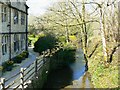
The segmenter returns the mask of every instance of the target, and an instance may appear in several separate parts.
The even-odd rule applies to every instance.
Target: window
[[[14,37],[14,52],[20,51],[19,50],[19,36],[15,34]]]
[[[25,25],[25,14],[23,13],[21,13],[21,25]]]
[[[2,15],[2,22],[6,22],[7,20],[7,7],[3,6],[2,7],[1,15],[2,13],[1,17]]]
[[[24,47],[25,35],[23,34],[21,34],[21,49],[24,49]]]
[[[14,10],[14,19],[13,17],[14,21],[14,24],[18,24],[19,18],[19,16],[18,11]]]
[[[2,38],[2,55],[5,55],[7,52],[7,46],[8,36],[7,35],[3,35]]]

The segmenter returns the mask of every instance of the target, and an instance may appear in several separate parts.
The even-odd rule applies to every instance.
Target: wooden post
[[[38,58],[37,57],[34,63],[35,63],[35,77],[37,77],[37,71],[38,73],[37,68],[38,68],[37,65]]]
[[[45,64],[45,51],[43,54],[43,64]]]
[[[24,68],[21,68],[20,77],[20,81],[22,90],[24,90]]]
[[[5,90],[5,78],[1,78],[1,90]]]

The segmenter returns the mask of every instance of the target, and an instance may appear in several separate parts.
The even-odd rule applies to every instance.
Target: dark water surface
[[[63,69],[58,69],[54,70],[51,72],[50,73],[48,76],[47,82],[44,84],[44,88],[42,89],[49,88],[56,88],[56,90],[64,89],[65,87],[72,88],[91,88],[92,86],[92,85],[88,77],[90,75],[87,73],[85,73],[85,65],[83,53],[81,49],[80,49],[76,51],[76,61],[68,66],[61,68]],[[74,80],[75,82],[77,79],[77,83],[76,81],[75,84],[74,85]]]

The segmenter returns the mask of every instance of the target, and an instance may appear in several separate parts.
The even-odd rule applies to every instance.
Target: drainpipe
[[[26,8],[26,51],[28,51],[28,8],[30,8],[26,5],[25,4]]]
[[[9,26],[9,60],[11,60],[11,4],[10,0],[9,1],[9,23],[8,28]]]

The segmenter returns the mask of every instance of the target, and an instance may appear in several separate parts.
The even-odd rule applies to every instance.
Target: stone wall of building
[[[26,45],[26,27],[27,29],[26,20],[26,13],[27,15],[26,8],[26,0],[0,0],[0,65],[4,62],[8,60],[9,60],[10,54],[11,53],[11,59],[12,58],[21,53],[24,51],[25,51]],[[6,36],[7,40],[6,38],[7,42],[7,52],[3,55],[2,49],[3,45],[2,40],[3,36]],[[19,50],[17,51],[14,50],[14,47],[15,35],[17,36],[19,40],[18,39],[19,43]],[[4,7],[6,7],[6,17],[7,17],[5,22],[2,21],[3,6]],[[15,18],[15,12],[18,12],[18,23],[16,23],[14,22]],[[23,39],[24,37],[23,44],[21,44],[21,40],[23,36]],[[24,24],[20,23],[23,21],[23,18],[20,17],[23,17],[24,16]],[[6,1],[11,1],[11,3],[10,3]],[[11,4],[11,7],[9,7],[9,4]],[[10,45],[11,47],[11,51],[10,53]],[[10,40],[11,38],[11,42],[10,44]]]

